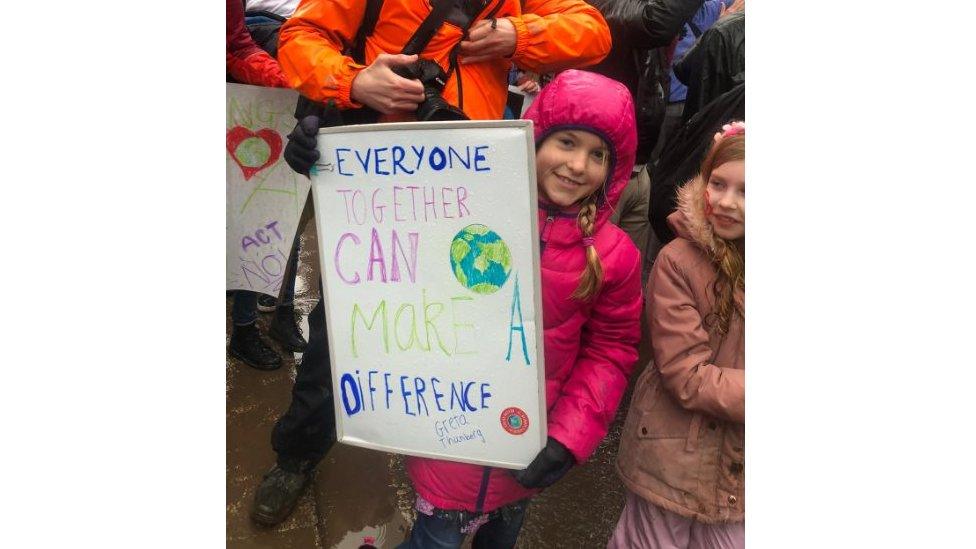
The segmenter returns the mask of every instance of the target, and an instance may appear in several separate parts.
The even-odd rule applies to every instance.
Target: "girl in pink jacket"
[[[638,353],[642,299],[640,253],[625,233],[608,221],[634,165],[636,138],[633,101],[626,87],[605,77],[584,71],[570,70],[561,73],[541,92],[524,117],[534,121],[539,208],[542,292],[544,319],[545,383],[549,436],[547,444],[526,470],[518,471],[417,457],[407,457],[407,469],[417,493],[417,519],[409,540],[400,547],[460,547],[466,534],[476,531],[472,547],[513,548],[523,520],[528,499],[563,476],[574,464],[586,461],[604,437],[621,400]]]

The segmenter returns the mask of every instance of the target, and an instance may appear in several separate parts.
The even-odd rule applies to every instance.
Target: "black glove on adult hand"
[[[308,115],[301,119],[292,132],[287,136],[288,142],[285,147],[283,155],[286,162],[297,173],[308,176],[311,168],[319,158],[320,154],[317,149],[317,135],[320,124],[320,118],[314,115]]]
[[[565,475],[575,463],[575,458],[564,445],[552,437],[548,437],[547,444],[527,468],[513,473],[517,481],[526,488],[544,488],[553,484]]]

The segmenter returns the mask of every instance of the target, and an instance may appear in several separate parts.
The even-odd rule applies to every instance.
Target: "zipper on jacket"
[[[449,54],[449,70],[447,78],[456,73],[456,87],[458,99],[457,108],[463,111],[464,107],[463,90],[461,71],[457,69],[457,59],[460,42],[454,46]],[[492,18],[500,9],[504,4],[504,0],[498,0],[498,2],[494,7],[482,20],[487,20]],[[468,39],[468,28],[463,28],[462,40]],[[489,4],[486,2],[486,6]]]
[[[550,211],[547,211],[547,216],[545,224],[540,232],[540,256],[544,250],[551,233],[552,228],[555,217],[554,213]]]
[[[493,9],[486,14],[483,20],[487,20],[492,18],[501,8],[504,4],[504,0],[499,0],[497,4],[493,8]]]
[[[485,466],[483,470],[483,475],[477,500],[475,512],[479,514],[483,512],[484,503],[486,498],[488,485],[492,468],[487,466]]]

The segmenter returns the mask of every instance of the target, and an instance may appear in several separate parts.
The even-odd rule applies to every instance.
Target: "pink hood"
[[[633,101],[629,90],[618,82],[598,74],[579,70],[568,70],[563,72],[540,92],[537,98],[526,112],[524,118],[533,121],[537,149],[548,136],[557,131],[567,129],[583,129],[597,134],[609,144],[611,150],[609,180],[600,193],[596,229],[603,225],[610,216],[631,176],[635,160],[637,137]]]
[[[525,116],[535,122],[536,145],[556,130],[574,128],[597,132],[611,145],[611,168],[606,191],[599,204],[593,239],[604,273],[602,290],[587,303],[571,297],[585,268],[586,257],[574,211],[560,211],[540,202],[541,280],[544,328],[545,378],[548,435],[564,444],[580,464],[586,461],[602,440],[615,415],[638,354],[642,300],[640,254],[628,236],[615,225],[606,222],[630,176],[634,160],[636,141],[633,104],[629,92],[623,85],[593,73],[571,70],[562,73],[545,87]],[[539,492],[521,487],[507,470],[446,461],[411,457],[407,459],[407,469],[418,493],[438,508],[489,511]]]

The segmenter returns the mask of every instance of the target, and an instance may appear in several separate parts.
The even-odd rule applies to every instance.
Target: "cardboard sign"
[[[525,468],[546,442],[546,421],[535,162],[531,121],[474,122],[386,123],[323,129],[317,138],[321,157],[312,176],[339,440],[348,444],[407,454],[511,468]]]
[[[298,95],[294,90],[227,83],[227,116],[226,151],[227,173],[226,224],[226,289],[250,290],[277,296],[302,210],[309,193],[310,183],[308,179],[295,173],[282,158],[286,136],[295,126],[294,111]]]

